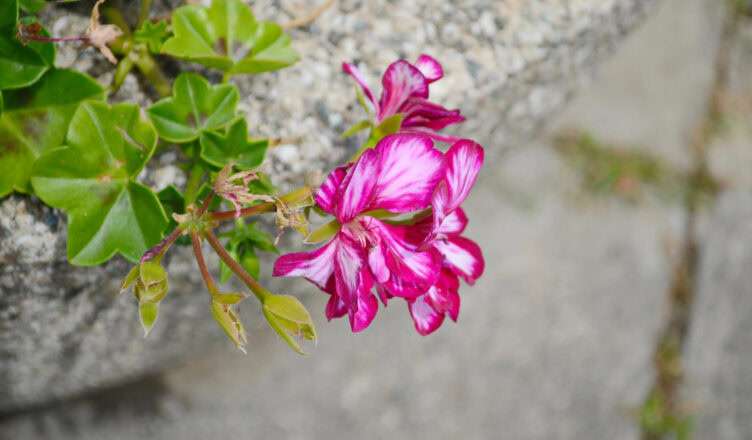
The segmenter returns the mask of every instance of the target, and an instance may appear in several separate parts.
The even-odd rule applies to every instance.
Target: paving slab
[[[252,334],[247,357],[222,348],[169,370],[157,383],[141,384],[142,392],[133,391],[76,402],[44,412],[24,414],[6,422],[6,432],[29,438],[121,439],[147,436],[163,439],[200,439],[212,436],[300,439],[309,438],[415,439],[426,438],[637,439],[639,428],[632,415],[652,382],[650,363],[654,340],[661,321],[670,265],[662,242],[677,235],[681,211],[654,204],[635,205],[607,199],[588,199],[577,196],[576,178],[551,147],[545,144],[512,151],[498,170],[487,169],[465,205],[471,221],[466,235],[482,244],[488,267],[476,287],[462,289],[462,309],[458,324],[448,323],[426,339],[414,332],[406,307],[396,302],[380,312],[371,327],[361,334],[351,335],[345,321],[323,322],[324,294],[313,295],[308,302],[319,328],[321,341],[305,359],[294,354],[262,328]],[[313,289],[309,284],[298,279],[285,287],[294,291]],[[111,401],[123,395],[121,404]]]

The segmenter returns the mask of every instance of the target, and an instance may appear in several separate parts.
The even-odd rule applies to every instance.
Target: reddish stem
[[[206,228],[202,233],[222,261],[237,275],[255,295],[259,300],[263,302],[263,299],[270,294],[237,262],[229,255],[217,238],[213,233],[210,228]]]
[[[50,42],[73,41],[79,41],[88,40],[91,38],[87,36],[63,37],[54,37],[56,38],[48,37],[41,37],[30,35],[24,35],[22,39],[43,42]]]
[[[245,208],[240,211],[240,217],[246,217],[265,213],[274,212],[276,208],[274,202],[266,202],[264,203]],[[236,218],[236,211],[232,210],[230,211],[214,212],[210,214],[212,220],[227,220]]]
[[[194,254],[202,275],[211,294],[214,295],[217,293],[217,289],[205,263],[201,249],[201,246],[198,234],[195,230],[191,230],[191,236]]]
[[[208,209],[212,201],[215,194],[213,190],[212,190],[207,197],[203,202],[196,214],[196,218],[200,218]]]
[[[170,235],[162,240],[159,244],[148,251],[142,256],[141,260],[142,264],[143,262],[152,260],[155,256],[163,254],[167,247],[168,247],[178,238],[182,231],[179,227],[176,227]]]

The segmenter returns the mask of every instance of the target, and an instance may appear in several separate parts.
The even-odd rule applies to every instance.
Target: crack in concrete
[[[680,254],[674,267],[670,286],[667,295],[669,311],[665,325],[656,344],[653,356],[655,375],[654,383],[644,400],[640,412],[641,440],[661,440],[670,435],[679,440],[690,438],[692,426],[691,413],[679,394],[685,377],[682,355],[691,323],[690,319],[696,295],[696,285],[700,252],[698,244],[697,223],[698,213],[709,193],[703,183],[712,178],[708,170],[706,154],[713,139],[718,134],[723,112],[722,108],[728,85],[729,70],[732,46],[737,35],[740,21],[743,11],[738,1],[728,0],[719,46],[716,53],[714,79],[707,102],[707,110],[704,116],[698,123],[689,141],[693,164],[693,168],[686,184],[684,203],[686,215]],[[713,192],[709,198],[711,203],[717,192]]]

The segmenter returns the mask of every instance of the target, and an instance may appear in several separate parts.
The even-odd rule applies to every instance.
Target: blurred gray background
[[[0,418],[0,439],[204,439],[208,438],[343,439],[669,439],[752,439],[752,124],[752,23],[745,3],[714,0],[664,0],[650,10],[642,25],[613,49],[592,82],[583,83],[573,99],[539,130],[493,152],[464,208],[471,220],[466,235],[482,244],[487,272],[474,287],[462,286],[462,307],[458,324],[447,321],[436,333],[424,338],[415,332],[406,307],[396,302],[381,311],[369,329],[352,335],[345,320],[324,321],[325,294],[304,297],[320,332],[320,341],[307,358],[296,355],[261,323],[257,310],[246,310],[251,328],[247,355],[238,354],[223,340],[147,378],[57,404],[9,413]],[[497,124],[491,112],[469,121],[470,127]],[[302,279],[283,286],[292,293],[314,289]],[[325,21],[344,11],[332,9],[319,18]],[[452,89],[451,77],[441,87]],[[365,60],[376,71],[376,61]]]

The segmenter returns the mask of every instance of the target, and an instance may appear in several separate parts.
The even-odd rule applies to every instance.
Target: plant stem
[[[140,50],[138,53],[138,59],[134,62],[144,76],[148,79],[162,97],[166,97],[172,95],[172,88],[168,80],[159,67],[152,55],[145,50]]]
[[[89,36],[83,36],[61,37],[40,37],[32,35],[24,35],[23,38],[25,40],[31,40],[41,42],[53,42],[76,41],[82,41],[89,40]]]
[[[210,228],[207,228],[202,231],[202,235],[206,238],[210,245],[215,251],[219,257],[231,270],[235,275],[239,277],[254,294],[260,302],[263,302],[265,298],[271,295],[271,293],[267,291],[254,279],[247,272],[244,268],[229,255],[213,233]]]
[[[153,0],[141,0],[141,5],[139,17],[137,22],[136,29],[140,28],[144,22],[148,19],[149,11],[152,1]]]
[[[114,24],[122,30],[126,38],[126,39],[130,39],[132,35],[131,30],[126,21],[118,9],[106,3],[102,8],[102,14],[110,23]]]
[[[130,73],[134,66],[134,61],[129,51],[120,61],[117,66],[110,88],[110,93],[114,93],[120,88],[128,74]]]
[[[225,72],[222,77],[222,84],[226,84],[230,82],[229,81],[232,75],[228,72]]]
[[[199,218],[207,211],[215,195],[214,191],[212,190],[205,200],[203,202],[196,214],[196,217]]]
[[[158,257],[161,258],[165,251],[179,236],[182,233],[183,229],[177,226],[170,235],[162,240],[162,242],[148,251],[142,256],[141,261],[142,263],[153,259]]]
[[[275,211],[276,207],[275,203],[271,202],[261,203],[247,208],[241,209],[240,214],[241,218]],[[235,218],[236,211],[232,210],[230,211],[214,212],[210,214],[212,220],[227,220]]]
[[[204,170],[199,160],[195,160],[187,183],[185,195],[186,201],[186,205],[190,205],[196,201],[197,193],[202,180],[204,175]]]
[[[198,234],[193,228],[191,231],[191,237],[193,248],[194,253],[199,267],[208,289],[213,297],[218,293],[218,290],[205,263],[201,249],[201,246]]]
[[[313,21],[327,9],[333,5],[336,0],[327,0],[324,4],[310,13],[304,16],[295,19],[281,26],[283,30],[288,30],[297,27],[303,26],[308,24]]]

